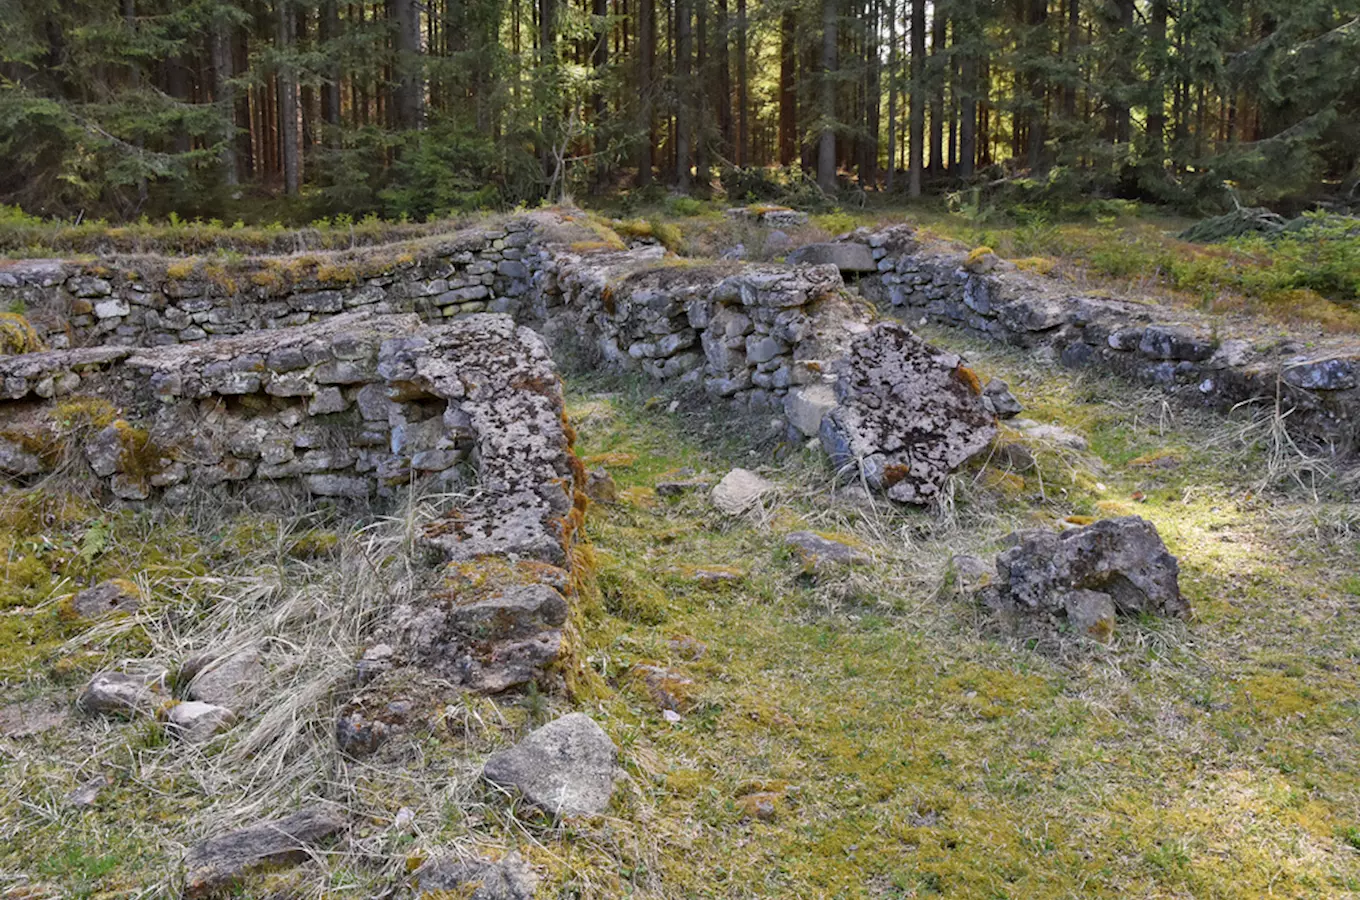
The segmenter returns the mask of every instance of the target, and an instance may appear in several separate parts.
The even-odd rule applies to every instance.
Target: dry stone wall
[[[879,272],[859,282],[863,294],[911,322],[921,318],[1050,355],[1069,367],[1104,367],[1198,403],[1227,409],[1244,403],[1282,412],[1291,428],[1347,449],[1354,448],[1360,435],[1360,351],[1342,342],[1236,338],[1218,333],[1218,326],[1202,317],[1165,307],[1074,293],[1051,279],[1029,275],[989,253],[969,254],[946,248],[924,246],[909,226],[898,226],[874,233],[857,233],[846,240],[869,246]]]
[[[493,227],[479,228],[392,249],[253,259],[230,265],[206,260],[169,261],[150,257],[112,257],[89,263],[55,260],[24,260],[0,264],[0,297],[8,306],[21,305],[49,347],[124,346],[154,347],[311,323],[353,310],[375,314],[416,313],[428,321],[487,311],[515,313],[530,286],[529,258],[534,235],[526,218],[517,218]]]

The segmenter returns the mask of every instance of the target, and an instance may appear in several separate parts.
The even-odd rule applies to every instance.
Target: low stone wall
[[[857,233],[848,240],[869,245],[879,272],[859,282],[863,294],[910,323],[921,318],[1052,355],[1067,366],[1107,368],[1198,403],[1225,410],[1243,403],[1281,411],[1290,427],[1348,450],[1360,437],[1360,353],[1351,343],[1320,341],[1310,347],[1299,341],[1251,341],[1218,334],[1216,325],[1206,318],[1154,305],[1076,294],[1051,279],[1029,275],[988,253],[971,255],[949,249],[924,246],[907,225],[872,233]]]
[[[431,327],[412,315],[373,316],[352,312],[310,325],[156,349],[86,348],[0,358],[0,472],[18,479],[38,478],[69,462],[75,451],[116,498],[180,503],[197,488],[223,489],[258,503],[324,497],[366,502],[392,496],[398,488],[424,478],[449,488],[490,486],[508,492],[517,478],[512,471],[521,448],[504,444],[506,434],[544,415],[532,401],[534,390],[549,390],[556,380],[541,338],[504,316],[478,315]],[[505,377],[515,366],[532,366],[536,380],[512,385]],[[560,400],[549,415],[561,418]]]
[[[537,276],[530,314],[550,342],[583,343],[605,368],[642,371],[658,379],[678,379],[750,409],[783,410],[790,393],[827,380],[831,362],[844,354],[852,338],[866,330],[873,312],[850,301],[835,266],[658,263],[660,247],[610,254],[544,250],[545,262]]]
[[[291,257],[255,258],[229,264],[211,260],[170,261],[152,257],[111,257],[88,263],[57,260],[25,260],[0,264],[0,303],[21,306],[48,347],[125,346],[154,347],[310,323],[352,310],[377,314],[416,313],[427,321],[486,311],[515,313],[530,284],[530,271],[525,261],[535,236],[526,217],[407,245]]]

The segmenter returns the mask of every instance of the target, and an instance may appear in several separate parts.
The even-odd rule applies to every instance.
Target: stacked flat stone
[[[524,260],[535,235],[523,217],[493,228],[474,229],[412,245],[410,252],[371,272],[370,251],[316,253],[321,268],[335,274],[294,279],[286,270],[290,261],[245,260],[242,264],[189,266],[191,273],[179,274],[185,264],[171,265],[149,258],[111,258],[91,265],[57,260],[24,260],[6,264],[0,271],[0,300],[7,305],[22,304],[46,345],[56,348],[108,345],[152,347],[199,341],[216,336],[303,325],[353,310],[379,315],[415,311],[428,321],[486,311],[514,313],[530,286],[530,271]]]

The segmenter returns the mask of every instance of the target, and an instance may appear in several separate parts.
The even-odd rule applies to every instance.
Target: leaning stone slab
[[[468,900],[532,900],[538,885],[538,879],[519,854],[512,852],[500,861],[494,861],[479,857],[467,859],[437,858],[429,860],[414,873],[413,880],[416,896],[421,898],[456,897]]]
[[[573,713],[562,717],[532,732],[513,748],[493,754],[484,765],[483,777],[494,785],[518,790],[528,802],[551,814],[560,816],[597,815],[606,809],[614,789],[617,751],[613,742],[594,720],[582,713]]]
[[[339,811],[327,805],[310,806],[288,816],[264,822],[204,841],[188,851],[184,860],[185,874],[185,897],[205,897],[229,891],[236,882],[251,871],[263,867],[298,863],[306,859],[310,850],[342,831],[347,823]]]
[[[985,406],[977,378],[958,355],[935,348],[898,323],[882,322],[853,340],[847,356],[835,363],[837,408],[823,418],[820,435],[823,447],[847,480],[863,479],[871,489],[882,490],[893,500],[926,505],[936,498],[950,473],[985,449],[996,434],[995,419]]]

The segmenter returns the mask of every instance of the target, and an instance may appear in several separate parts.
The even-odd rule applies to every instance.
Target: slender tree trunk
[[[421,128],[423,117],[424,85],[421,46],[420,12],[416,0],[394,0],[396,8],[397,48],[396,66],[398,85],[395,107],[398,127],[408,129]]]
[[[539,89],[538,93],[539,113],[541,118],[540,161],[545,177],[551,178],[555,170],[554,145],[559,131],[558,126],[561,114],[551,84],[558,61],[557,55],[556,8],[558,0],[539,0],[539,23],[538,46],[539,67],[538,76]]]
[[[604,128],[608,113],[607,101],[602,86],[608,68],[609,34],[606,25],[608,13],[608,0],[592,0],[592,20],[593,38],[591,62],[594,73],[599,82],[592,98],[594,132],[593,151],[596,155],[595,168],[597,185],[603,185],[608,173],[608,161],[604,154],[607,146]]]
[[[697,0],[696,19],[697,29],[696,76],[691,79],[698,89],[691,91],[691,97],[697,95],[698,107],[695,160],[696,182],[700,192],[709,192],[711,185],[710,153],[712,149],[712,110],[710,102],[710,64],[708,44],[708,0]]]
[[[277,74],[277,103],[279,152],[285,193],[290,196],[298,194],[300,189],[301,171],[299,154],[298,117],[298,89],[293,61],[289,57],[293,47],[295,20],[291,3],[287,0],[277,0],[277,45],[285,55]]]
[[[748,53],[747,42],[747,0],[737,0],[737,70],[738,74],[737,109],[738,126],[735,155],[737,164],[744,166],[750,164],[750,136],[748,115],[749,103]]]
[[[1080,52],[1080,0],[1067,0],[1067,36],[1065,52],[1073,71],[1066,77],[1063,93],[1063,117],[1070,123],[1076,120],[1076,108],[1080,74],[1078,63]]]
[[[935,0],[932,12],[930,58],[928,64],[930,85],[929,163],[928,170],[932,176],[938,178],[944,174],[943,155],[944,79],[946,60],[947,14],[942,2]]]
[[[779,163],[784,166],[792,166],[799,152],[798,117],[797,113],[798,97],[798,81],[797,74],[798,48],[796,21],[794,11],[787,9],[781,14],[780,27],[780,48],[781,56],[779,90]]]
[[[910,197],[919,197],[922,192],[922,186],[925,113],[925,91],[924,76],[926,52],[926,0],[912,0],[911,45],[911,103],[909,128],[910,132],[909,193]]]
[[[881,99],[881,56],[878,41],[880,32],[881,0],[871,0],[869,22],[866,31],[866,53],[867,61],[866,94],[865,150],[860,171],[860,186],[865,190],[877,188]]]
[[[887,149],[888,170],[886,176],[886,188],[890,193],[895,187],[895,176],[898,166],[896,158],[897,148],[898,50],[896,27],[898,12],[897,0],[889,0],[888,23],[889,56],[888,67],[888,79],[889,89],[888,112]]]
[[[1040,67],[1030,73],[1030,107],[1027,117],[1028,166],[1032,172],[1040,171],[1044,164],[1046,82]],[[1038,45],[1035,51],[1039,59],[1047,60],[1050,53],[1046,37],[1048,0],[1030,0],[1030,26],[1037,37],[1035,41]]]
[[[1168,54],[1167,47],[1168,0],[1152,0],[1149,20],[1148,47],[1151,58],[1148,66],[1150,83],[1148,92],[1147,139],[1149,160],[1158,168],[1162,167],[1165,155],[1164,139],[1166,122],[1165,115],[1165,84]]]
[[[639,102],[637,128],[641,138],[638,153],[637,186],[644,187],[652,182],[654,142],[652,138],[653,122],[652,102],[655,59],[655,39],[656,29],[654,0],[638,0],[637,49]]]
[[[823,0],[820,102],[820,112],[822,123],[818,146],[817,169],[817,181],[822,190],[828,193],[834,193],[836,189],[836,138],[834,124],[836,114],[835,105],[835,77],[838,70],[838,29],[839,19],[837,0]]]
[[[691,64],[693,35],[692,30],[692,0],[675,0],[675,57],[674,70],[676,90],[675,131],[675,182],[680,191],[689,191],[692,183],[691,169],[693,164],[691,131],[693,126],[693,90]]]
[[[219,157],[225,185],[236,186],[239,181],[236,158],[235,91],[231,81],[233,77],[232,38],[230,21],[219,19],[214,24],[211,39],[211,51],[214,79],[214,102],[220,108],[223,121],[222,144]]]

